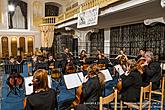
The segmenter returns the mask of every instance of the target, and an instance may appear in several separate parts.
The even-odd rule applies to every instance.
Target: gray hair
[[[145,55],[149,57],[153,60],[154,58],[153,52],[149,51],[146,51]]]

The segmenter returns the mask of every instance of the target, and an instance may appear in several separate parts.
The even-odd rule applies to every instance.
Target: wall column
[[[8,45],[9,57],[12,55],[11,50],[11,36],[9,36],[8,39]]]
[[[20,51],[18,50],[20,46],[19,41],[20,36],[17,36],[17,55],[20,55]]]
[[[109,55],[110,54],[110,29],[104,29],[104,52],[106,55]],[[107,56],[107,57],[109,57]]]
[[[0,37],[0,57],[2,57],[2,37]]]

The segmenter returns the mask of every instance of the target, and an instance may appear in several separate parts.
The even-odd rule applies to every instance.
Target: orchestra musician
[[[74,64],[73,63],[72,59],[68,57],[67,59],[66,66],[65,64],[64,69],[65,73],[75,73],[76,72],[76,68]]]
[[[144,57],[145,53],[145,50],[144,49],[140,49],[139,51],[139,55],[137,56],[136,60],[137,62],[140,58]]]
[[[39,69],[34,73],[32,82],[34,82],[30,85],[33,85],[33,93],[25,98],[24,103],[25,110],[55,110],[55,107],[57,110],[57,101],[56,96],[57,98],[57,93],[52,89],[48,87],[48,72],[46,70],[42,69]]]
[[[131,60],[128,60],[126,64],[127,72],[124,73],[121,77],[121,79],[119,79],[119,83],[120,81],[121,83],[122,88],[120,92],[119,99],[120,99],[127,102],[135,102],[139,101],[140,95],[140,89],[142,85],[142,79],[141,74],[136,67],[136,61],[133,59],[129,59]]]
[[[87,68],[88,66],[86,61],[87,57],[87,52],[84,50],[82,50],[79,56],[79,61],[81,70],[84,71],[82,70],[87,70]]]
[[[99,55],[106,57],[104,53],[101,49],[97,49],[97,53],[96,57],[98,60]]]
[[[37,69],[38,60],[38,56],[34,56],[36,55],[32,56],[32,68],[33,66],[32,70],[33,74]]]
[[[65,68],[68,62],[71,62],[67,60],[73,60],[73,55],[67,47],[66,49],[65,47],[64,52],[62,55],[62,62],[61,60],[62,67],[62,71],[65,72]]]
[[[146,61],[143,65],[142,63],[142,67],[144,68],[144,72],[142,77],[143,79],[143,86],[145,86],[149,85],[150,80],[152,83],[152,89],[155,90],[159,88],[161,76],[161,69],[160,64],[159,62],[154,60],[154,56],[152,52],[150,51],[148,51],[146,52],[144,58],[145,56]]]
[[[51,72],[52,68],[53,70],[55,66],[55,59],[54,59],[52,54],[49,54],[47,64],[48,64],[48,68]]]
[[[123,48],[122,50],[121,48],[120,53],[115,59],[117,59],[122,62],[119,63],[123,63],[127,61],[128,59],[127,55],[125,54]],[[121,61],[121,59],[122,59],[122,60]]]
[[[89,66],[88,70],[88,74],[85,76],[83,85],[82,86],[82,92],[80,98],[80,103],[78,105],[74,106],[74,109],[77,110],[98,110],[98,104],[97,104],[99,101],[99,97],[101,96],[103,88],[105,83],[104,84],[105,77],[103,73],[99,72],[99,70],[97,66],[97,64],[93,64]]]
[[[100,69],[104,69],[107,68],[109,62],[107,58],[105,57],[104,53],[100,54],[98,56],[97,62],[98,66]]]

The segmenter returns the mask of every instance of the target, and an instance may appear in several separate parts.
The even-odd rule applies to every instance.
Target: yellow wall
[[[2,11],[1,6],[2,8],[1,4],[2,6],[2,1],[0,0],[0,25],[2,22]]]
[[[33,4],[33,26],[40,26],[38,25],[42,23],[42,16],[43,12],[42,14],[43,7],[41,2],[39,1],[34,1]]]
[[[75,3],[80,1],[78,0],[68,0],[68,2],[66,6],[66,7],[70,7]]]

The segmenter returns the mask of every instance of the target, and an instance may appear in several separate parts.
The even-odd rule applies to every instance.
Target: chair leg
[[[164,95],[162,95],[161,98],[161,110],[163,110],[163,108],[164,102],[163,104],[164,100],[164,96],[163,98]]]
[[[152,109],[151,108],[151,102],[149,102],[148,106],[148,110]]]
[[[121,107],[123,107],[122,103],[124,102],[120,101],[120,110],[124,109]]]

